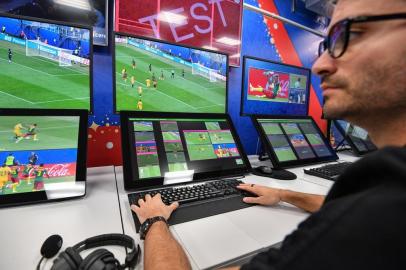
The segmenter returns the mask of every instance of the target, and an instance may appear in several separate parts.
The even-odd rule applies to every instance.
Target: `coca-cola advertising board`
[[[115,0],[115,31],[140,36],[145,36],[164,40],[173,43],[177,43],[189,46],[221,51],[229,55],[229,64],[233,66],[239,66],[240,62],[241,34],[241,27],[242,7],[243,1],[239,0],[150,0],[146,1],[138,0]]]
[[[55,164],[45,164],[44,166],[47,171],[50,178],[63,177],[71,176],[75,176],[76,172],[76,163],[59,163]]]

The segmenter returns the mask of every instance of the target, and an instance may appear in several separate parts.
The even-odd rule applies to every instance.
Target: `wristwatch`
[[[150,228],[155,222],[162,221],[168,226],[167,220],[162,216],[157,216],[147,219],[141,224],[139,234],[140,234],[140,238],[141,240],[145,240],[146,235]]]

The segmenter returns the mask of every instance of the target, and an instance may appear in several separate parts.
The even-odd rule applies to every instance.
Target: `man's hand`
[[[177,201],[168,206],[163,203],[160,194],[158,194],[153,197],[151,197],[148,193],[145,197],[145,202],[142,198],[138,202],[139,206],[135,205],[131,205],[131,209],[135,212],[141,224],[147,219],[157,216],[163,216],[167,221],[172,213],[179,205]]]
[[[244,190],[257,195],[259,197],[245,197],[244,196],[243,201],[247,203],[252,203],[269,206],[270,205],[274,205],[278,204],[281,200],[281,190],[279,189],[272,188],[259,185],[249,184],[241,184],[236,188],[243,190]]]

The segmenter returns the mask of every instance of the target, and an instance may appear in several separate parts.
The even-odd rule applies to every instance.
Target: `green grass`
[[[205,123],[206,125],[207,130],[221,130],[220,124],[217,122],[207,122]]]
[[[75,65],[68,67],[60,67],[57,62],[41,57],[26,57],[25,48],[5,41],[0,41],[0,108],[65,108],[90,109],[90,87],[89,68]],[[8,48],[11,48],[13,53],[12,63],[8,63]]]
[[[137,157],[138,167],[142,167],[152,165],[157,165],[159,164],[158,155],[156,154],[147,154],[143,155],[138,155]]]
[[[131,76],[135,76],[136,82],[136,86],[141,85],[143,88],[142,98],[144,111],[160,111],[183,112],[201,112],[220,113],[225,112],[226,92],[226,82],[211,82],[207,79],[198,75],[192,75],[191,68],[182,65],[169,60],[165,60],[150,53],[133,47],[129,45],[116,44],[116,108],[118,111],[123,110],[138,110],[136,107],[139,97],[135,87],[131,88],[130,80]],[[161,69],[164,72],[165,80],[158,80],[158,84],[157,89],[146,87],[145,80],[153,75],[148,70],[148,64],[152,64],[152,71],[157,79],[161,76]],[[121,77],[121,69],[127,68],[128,78],[126,83]],[[136,69],[132,69],[131,62],[133,58],[136,60],[137,65]],[[170,78],[170,73],[173,68],[176,74],[174,79]],[[183,68],[185,71],[185,78],[180,77]]]
[[[272,134],[274,135],[279,134],[283,134],[283,132],[278,124],[274,123],[261,123],[262,127],[264,130],[265,134]]]
[[[35,179],[33,178],[29,181],[32,183],[28,184],[26,180],[20,180],[20,184],[16,186],[16,192],[14,193],[12,191],[12,189],[9,185],[13,183],[9,180],[2,189],[0,189],[0,193],[1,192],[1,190],[3,195],[10,194],[22,193],[28,192],[32,192],[34,185]],[[57,177],[49,179],[48,178],[44,178],[43,180],[44,184],[58,183],[67,182],[71,182],[75,181],[75,176],[68,176],[64,177]],[[6,186],[8,186],[10,187],[6,187]]]
[[[165,150],[167,152],[172,152],[183,151],[183,146],[181,142],[164,142]]]
[[[287,134],[301,134],[301,132],[297,125],[298,124],[282,124],[283,129],[284,129]]]
[[[154,141],[155,139],[154,133],[152,132],[135,132],[135,137],[137,142],[150,141]]]
[[[208,132],[184,132],[184,134],[187,144],[211,144],[210,138]]]
[[[271,102],[281,102],[286,103],[288,102],[288,98],[277,98],[279,97],[272,99],[265,97],[260,97],[248,95],[248,100],[260,101]]]
[[[153,129],[152,122],[144,122],[138,121],[140,122],[134,122],[134,131],[153,131]]]
[[[0,151],[14,151],[31,149],[29,150],[54,149],[77,148],[78,126],[77,117],[54,117],[32,116],[25,116],[5,117],[0,116]],[[38,141],[28,140],[24,139],[17,143],[15,143],[14,135],[13,131],[14,127],[17,123],[21,123],[25,128],[31,124],[35,123],[38,125],[36,130]],[[26,133],[26,130],[22,128],[22,133]]]
[[[286,161],[295,160],[297,159],[294,153],[290,147],[288,148],[283,148],[275,149],[276,156],[277,156],[280,162]]]
[[[168,164],[169,170],[170,172],[183,171],[188,170],[187,165],[187,163],[173,163],[171,164],[172,163]]]
[[[176,122],[164,122],[162,123],[161,121],[161,130],[164,131],[178,131],[178,127]]]
[[[234,140],[234,139],[230,131],[225,132],[223,131],[221,132],[209,132],[210,138],[213,144],[230,143],[235,143]]]
[[[180,140],[180,136],[179,132],[162,132],[163,140],[166,141],[176,140]]]
[[[168,152],[166,153],[167,157],[168,163],[174,163],[185,162],[185,157],[183,152],[175,152],[177,153],[172,152]]]
[[[161,174],[159,165],[155,165],[153,166],[147,166],[139,167],[139,178],[146,178],[157,177],[161,176]]]
[[[188,151],[190,159],[191,160],[198,160],[215,159],[218,157],[217,156],[214,151],[213,147],[210,143],[209,145],[188,145]]]

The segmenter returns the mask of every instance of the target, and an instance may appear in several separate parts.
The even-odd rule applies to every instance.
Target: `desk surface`
[[[284,237],[296,229],[297,225],[307,217],[308,213],[288,204],[282,204],[274,207],[256,206],[175,225],[170,227],[172,233],[185,249],[192,265],[193,269],[204,269],[222,266],[234,261],[256,253],[282,241]],[[272,187],[323,195],[327,193],[331,185],[321,185],[304,180],[299,173],[298,179],[291,181],[285,181],[250,175],[244,178],[243,182],[259,184]],[[124,232],[129,235],[139,240],[139,236],[136,233],[127,195],[129,193],[124,190],[123,181],[122,167],[116,167],[116,173],[123,223]],[[298,172],[304,168],[297,168]]]
[[[40,258],[40,248],[44,240],[52,234],[58,234],[62,236],[64,241],[62,250],[79,242],[91,236],[107,233],[122,233],[121,219],[118,205],[114,167],[88,168],[87,194],[84,198],[65,201],[0,209],[1,228],[0,233],[0,269],[34,269]],[[125,256],[125,248],[117,247],[110,248],[121,262]],[[47,261],[41,269],[49,269],[52,264],[53,259]],[[86,252],[81,255],[86,256]]]

